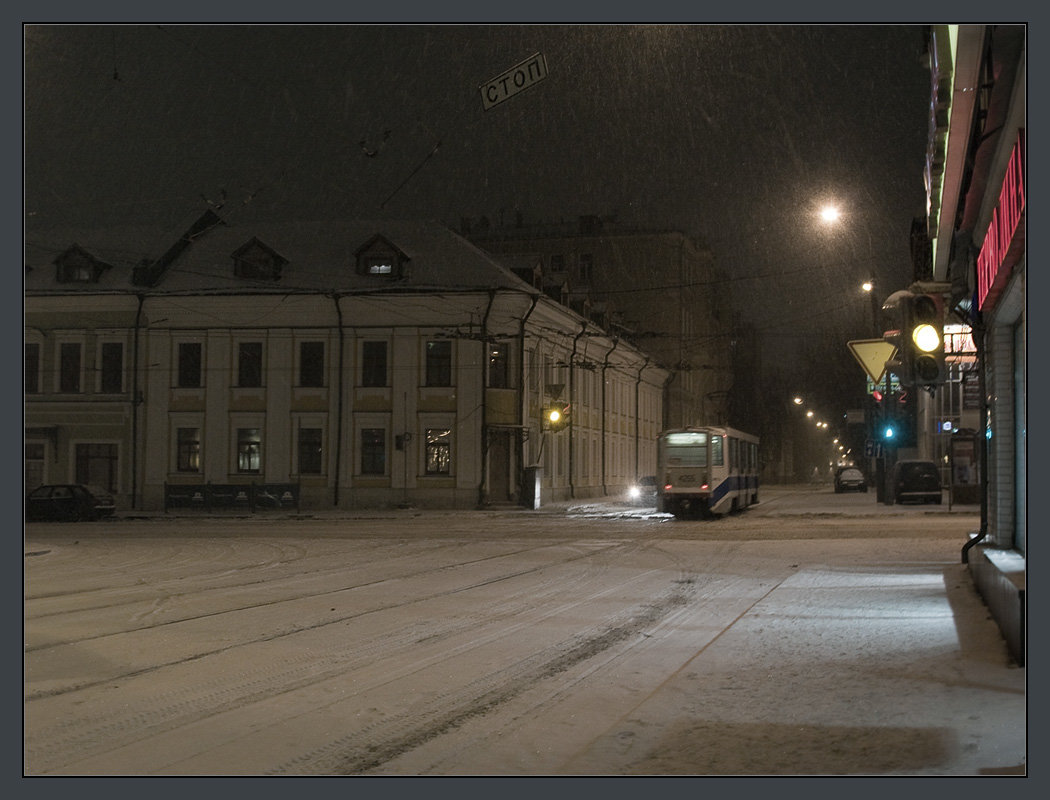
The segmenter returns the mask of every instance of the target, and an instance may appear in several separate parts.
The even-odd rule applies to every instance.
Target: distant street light
[[[862,289],[869,294],[871,302],[872,314],[872,320],[875,337],[881,337],[882,332],[879,328],[878,319],[878,306],[879,306],[875,292],[875,284],[874,280],[867,280],[862,285]]]
[[[799,396],[797,396],[793,398],[794,405],[795,404],[800,406],[803,402],[803,398]]]
[[[837,207],[829,205],[822,208],[820,215],[822,220],[827,223],[832,223],[838,220],[840,216],[840,212]]]

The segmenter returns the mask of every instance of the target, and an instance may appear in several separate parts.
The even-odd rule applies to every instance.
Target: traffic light
[[[896,443],[899,435],[899,431],[897,423],[892,420],[887,420],[882,423],[880,427],[879,434],[880,439],[887,443]]]
[[[943,335],[943,304],[939,295],[934,293],[920,293],[902,289],[889,296],[882,307],[888,327],[884,330],[883,339],[896,347],[896,355],[886,363],[887,369],[896,374],[903,385],[918,386],[933,386],[944,382],[946,375]]]
[[[917,294],[913,300],[910,331],[910,344],[913,349],[913,371],[916,384],[926,386],[936,385],[944,382],[946,378],[946,368],[943,335],[944,323],[943,302],[940,296],[935,294]]]
[[[553,405],[545,408],[543,414],[543,421],[546,428],[551,431],[557,431],[566,427],[570,421],[570,407],[567,405]]]

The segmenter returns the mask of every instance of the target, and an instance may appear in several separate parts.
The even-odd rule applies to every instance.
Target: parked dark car
[[[114,499],[110,493],[96,487],[74,484],[58,484],[54,485],[43,485],[30,492],[26,499],[25,512],[27,521],[66,521],[97,520],[111,515],[115,512]]]
[[[868,488],[866,479],[861,470],[855,467],[839,467],[836,471],[834,478],[834,491],[837,493],[856,490],[856,491],[867,492]]]
[[[657,502],[656,476],[645,476],[638,479],[628,488],[627,495],[627,499],[631,504],[639,506],[651,506],[655,507]]]
[[[925,503],[930,502],[942,504],[942,487],[939,469],[935,462],[924,460],[901,460],[894,465],[892,475],[892,484],[894,501],[900,503],[912,501]]]

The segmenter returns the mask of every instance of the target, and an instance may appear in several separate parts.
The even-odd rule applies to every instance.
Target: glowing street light
[[[837,207],[831,205],[827,205],[822,208],[820,212],[821,219],[826,223],[832,223],[837,221],[841,215],[841,213]]]
[[[872,308],[872,323],[876,337],[881,335],[878,324],[878,302],[874,291],[876,286],[874,279],[868,279],[862,285],[862,290],[870,295]],[[829,203],[821,208],[819,215],[824,225],[839,227],[839,222],[843,215],[837,206]],[[869,259],[874,257],[873,251],[871,230],[865,228],[860,229],[867,235]]]

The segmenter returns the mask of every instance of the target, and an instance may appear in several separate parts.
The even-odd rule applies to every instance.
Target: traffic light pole
[[[887,485],[886,456],[888,445],[879,434],[889,420],[890,397],[891,381],[888,367],[885,371],[885,384],[883,396],[883,402],[879,403],[882,418],[876,429],[876,440],[879,444],[878,454],[876,458],[876,502],[886,502],[892,505],[892,496],[887,502]]]
[[[947,376],[943,335],[944,324],[943,293],[948,285],[915,282],[911,287],[891,293],[882,307],[888,326],[883,333],[883,340],[895,347],[895,355],[886,365],[886,406],[883,410],[885,417],[894,419],[885,421],[879,482],[880,499],[891,505],[895,501],[892,483],[892,469],[896,463],[897,445],[903,441],[905,418],[907,414],[907,444],[915,446],[914,411],[890,402],[891,368],[897,373],[901,387],[916,394],[924,387],[933,394],[933,387],[944,382]],[[903,392],[897,403],[901,403],[908,392]]]

